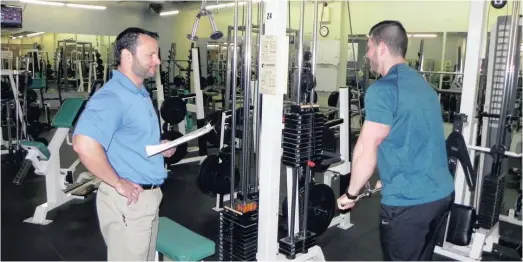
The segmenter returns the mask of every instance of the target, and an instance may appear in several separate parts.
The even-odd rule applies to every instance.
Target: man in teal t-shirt
[[[432,260],[437,233],[443,224],[454,199],[454,183],[448,167],[442,116],[438,95],[427,82],[424,77],[404,62],[408,44],[408,38],[404,27],[398,21],[384,21],[375,25],[369,32],[367,57],[371,66],[371,70],[383,76],[367,89],[365,96],[365,120],[353,153],[351,177],[350,183],[345,194],[338,199],[338,208],[343,209],[354,207],[356,197],[372,175],[377,163],[382,187],[382,196],[380,216],[381,220],[380,229],[381,243],[385,260]]]

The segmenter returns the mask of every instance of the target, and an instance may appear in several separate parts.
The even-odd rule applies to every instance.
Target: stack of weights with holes
[[[103,60],[101,59],[101,55],[97,50],[95,55],[96,59],[96,69],[95,67],[96,73],[96,79],[104,79],[104,69],[105,69],[103,64]]]
[[[289,112],[284,113],[283,146],[282,164],[297,169],[308,169],[307,166],[314,167],[314,163],[321,162],[322,156],[322,135],[324,126],[326,121],[324,115],[320,113],[318,105],[307,104],[291,105]],[[299,219],[305,221],[299,232],[294,233],[295,212],[291,212],[290,228],[292,233],[279,241],[279,249],[281,253],[286,255],[290,259],[294,259],[297,253],[307,253],[308,249],[316,244],[316,235],[314,232],[307,230],[307,226],[308,208],[303,208],[303,214],[299,215],[304,217]],[[293,181],[294,185],[288,192],[289,197],[297,194],[297,181]],[[308,196],[303,201],[304,207],[308,207]],[[297,210],[293,200],[291,209]],[[309,183],[309,179],[305,179],[305,183]],[[309,170],[304,173],[308,175]],[[310,194],[305,191],[305,195]]]
[[[258,203],[254,200],[249,200],[244,202],[241,200],[237,200],[237,202],[232,209],[226,206],[220,214],[219,245],[218,252],[220,261],[255,261],[256,257],[258,240]]]

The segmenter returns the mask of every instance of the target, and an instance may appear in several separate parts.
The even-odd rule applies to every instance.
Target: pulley
[[[163,120],[171,125],[175,125],[183,121],[186,116],[187,112],[187,107],[185,101],[181,98],[177,96],[166,98],[163,102],[160,109],[160,114]]]
[[[177,145],[175,153],[172,156],[168,158],[164,158],[167,165],[172,165],[177,163],[183,159],[186,156],[188,147],[187,143]],[[183,136],[183,134],[177,131],[171,130],[172,131],[165,132],[161,134],[161,139],[163,140],[167,140],[171,141],[179,138]]]

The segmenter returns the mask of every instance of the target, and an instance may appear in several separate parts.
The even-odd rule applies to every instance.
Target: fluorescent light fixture
[[[221,4],[211,5],[204,7],[208,10],[211,10],[223,8],[234,7],[235,3],[224,3],[226,4]],[[242,6],[245,5],[246,2],[242,2],[244,1],[238,3],[238,6]],[[249,0],[252,1],[253,3],[257,3],[261,1],[259,0]]]
[[[32,37],[44,34],[46,32],[37,32],[35,33],[27,34],[26,37]]]
[[[433,38],[437,37],[437,34],[412,34],[414,35],[409,35],[409,37],[420,38]]]
[[[44,5],[55,6],[62,7],[66,5],[64,3],[54,2],[47,1],[31,0],[20,0],[20,2],[25,3],[31,4]]]
[[[179,10],[171,10],[173,11],[160,12],[160,14],[158,15],[162,16],[166,16],[179,14]]]
[[[204,7],[208,10],[211,10],[223,8],[234,7],[235,3],[225,3],[227,4],[221,4],[211,5]],[[238,5],[241,6],[245,4],[245,2],[239,2]]]
[[[103,6],[91,5],[89,5],[75,4],[67,3],[66,5],[67,7],[76,8],[89,9],[100,10],[104,10],[108,7]]]

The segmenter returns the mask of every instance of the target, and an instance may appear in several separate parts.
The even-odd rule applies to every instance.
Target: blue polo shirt
[[[147,158],[145,145],[155,145],[160,143],[160,130],[157,113],[154,108],[149,94],[143,85],[140,89],[128,78],[117,70],[113,70],[113,77],[89,99],[75,127],[74,135],[81,134],[92,138],[102,145],[105,150],[108,160],[118,175],[123,178],[139,184],[151,184],[158,185],[162,184],[167,175],[164,165],[164,160],[161,154]]]
[[[436,92],[418,72],[405,64],[399,64],[392,67],[387,74],[378,80],[368,88],[365,94],[365,121],[371,121],[387,125],[391,127],[390,133],[379,146],[377,162],[380,177],[383,187],[381,192],[383,204],[393,206],[406,206],[426,203],[438,200],[449,195],[454,189],[454,182],[448,168],[442,113],[438,96]]]

